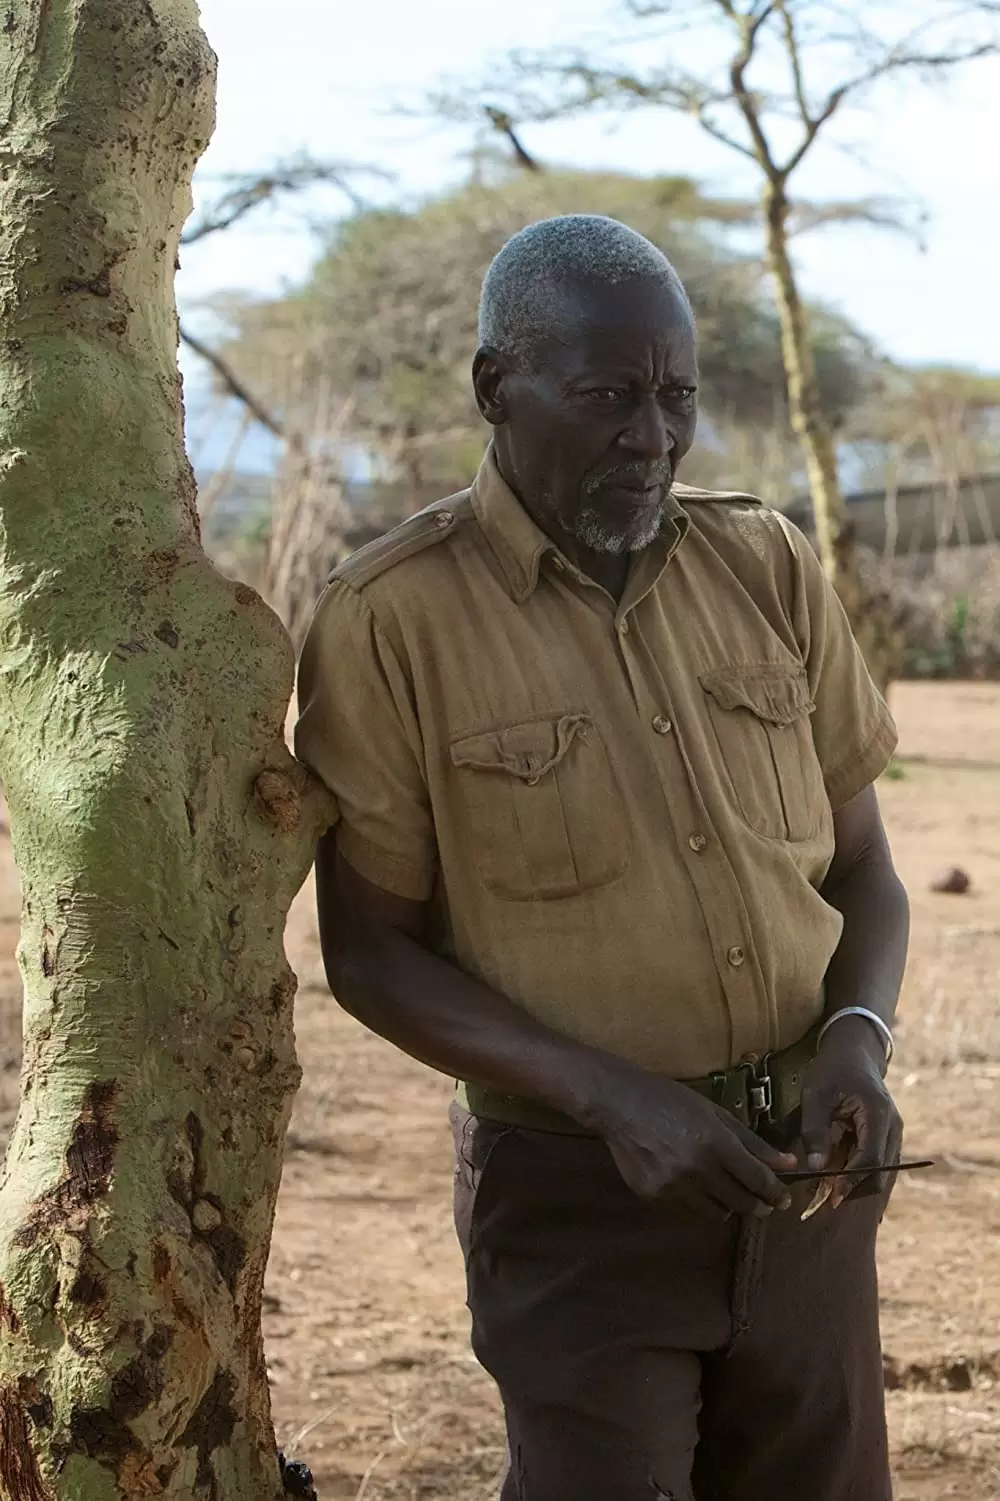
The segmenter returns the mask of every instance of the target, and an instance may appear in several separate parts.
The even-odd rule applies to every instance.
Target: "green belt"
[[[707,1077],[680,1081],[687,1087],[709,1099],[755,1131],[764,1125],[784,1123],[800,1107],[804,1072],[816,1054],[818,1024],[797,1043],[779,1052],[768,1054],[755,1063],[746,1062]],[[510,1095],[479,1085],[460,1082],[457,1089],[457,1102],[475,1116],[509,1125],[570,1135],[594,1135],[568,1116],[525,1097]]]

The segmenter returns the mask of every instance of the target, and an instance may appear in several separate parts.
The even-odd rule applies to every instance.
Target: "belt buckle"
[[[747,1074],[747,1094],[749,1121],[751,1129],[756,1130],[761,1123],[774,1124],[774,1090],[770,1067],[772,1055],[768,1054],[757,1064],[744,1064]]]

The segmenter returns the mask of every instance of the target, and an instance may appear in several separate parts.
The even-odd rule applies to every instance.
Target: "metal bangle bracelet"
[[[876,1013],[866,1008],[858,1006],[844,1007],[832,1014],[821,1026],[817,1039],[817,1049],[828,1031],[838,1020],[852,1016],[859,1016],[870,1022],[880,1034],[885,1044],[885,1066],[888,1067],[894,1053],[894,1041],[892,1031],[884,1019]]]

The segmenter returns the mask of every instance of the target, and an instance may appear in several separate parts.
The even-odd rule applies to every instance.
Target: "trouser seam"
[[[755,1218],[748,1218],[743,1221],[737,1243],[731,1301],[731,1335],[726,1355],[731,1354],[736,1346],[751,1330],[756,1296],[760,1286],[767,1221]]]

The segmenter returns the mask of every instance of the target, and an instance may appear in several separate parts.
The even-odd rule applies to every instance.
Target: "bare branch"
[[[662,105],[690,115],[717,141],[753,161],[758,159],[754,150],[723,129],[714,117],[714,111],[727,102],[728,94],[713,91],[699,81],[682,73],[673,71],[647,77],[594,65],[584,58],[572,55],[548,64],[543,72],[565,91],[559,100],[543,103],[526,92],[518,92],[517,83],[521,75],[537,83],[540,70],[535,59],[515,54],[513,60],[515,71],[514,94],[521,116],[544,121],[604,106],[635,108]],[[452,101],[448,113],[453,116],[466,113]],[[510,117],[505,111],[497,111],[505,123]]]
[[[773,5],[767,5],[753,17],[739,17],[739,24],[743,34],[743,42],[740,51],[731,61],[729,73],[733,96],[747,125],[754,147],[753,154],[771,181],[779,180],[782,175],[775,161],[768,138],[762,126],[757,98],[747,83],[747,71],[753,59],[760,30],[773,12]]]
[[[484,105],[484,112],[495,130],[502,135],[510,142],[517,164],[529,172],[540,173],[544,170],[540,162],[529,153],[518,136],[513,119],[510,114],[496,106]]]
[[[935,50],[932,33],[944,21],[1000,16],[1000,0],[986,0],[960,7],[954,16],[931,15],[893,44],[865,26],[863,6],[852,31],[846,32],[831,1],[832,25],[825,26],[822,42],[850,47],[857,71],[812,103],[807,81],[807,37],[791,0],[702,0],[699,8],[684,0],[625,0],[628,13],[644,21],[666,20],[674,33],[693,24],[692,14],[714,13],[718,24],[738,35],[736,51],[722,78],[692,74],[676,64],[677,48],[669,45],[666,64],[639,73],[578,51],[511,54],[511,74],[499,85],[504,105],[489,106],[495,126],[504,134],[512,120],[554,121],[595,109],[635,109],[661,106],[688,114],[717,142],[757,164],[772,184],[785,184],[809,151],[822,130],[849,99],[884,76],[905,71],[938,73],[1000,52],[1000,36],[982,31]],[[750,82],[766,27],[777,23],[790,68],[788,97],[776,96]],[[785,159],[776,155],[767,121],[787,118],[790,110],[802,124],[801,137]],[[431,102],[449,118],[481,118],[482,103],[460,94]],[[725,117],[727,110],[735,110],[747,132],[747,137]],[[517,137],[512,142],[519,161],[528,166],[519,154]]]
[[[869,198],[860,200],[815,204],[798,201],[792,207],[789,228],[789,236],[801,235],[815,229],[838,225],[861,224],[898,233],[912,239],[919,245],[923,244],[920,221],[903,204],[889,199]]]
[[[787,51],[792,75],[795,97],[802,122],[807,132],[813,128],[813,121],[806,92],[800,51],[792,13],[786,0],[776,0],[775,9],[781,18],[786,51]]]
[[[258,176],[232,175],[227,178],[231,186],[200,220],[184,232],[181,243],[187,246],[231,227],[257,208],[285,194],[296,193],[319,184],[333,186],[345,196],[356,212],[366,207],[365,201],[353,185],[352,178],[363,175],[388,181],[389,175],[375,168],[333,163],[322,163],[304,159],[277,165],[271,172]]]
[[[199,489],[198,504],[200,519],[204,524],[225,494],[231,482],[235,469],[235,463],[247,433],[253,421],[253,415],[248,407],[244,407],[240,422],[232,439],[223,461],[205,486]]]
[[[209,364],[228,393],[243,404],[258,422],[280,440],[285,441],[287,436],[284,425],[266,409],[241,381],[223,356],[205,344],[181,325],[179,331],[182,341]]]
[[[903,71],[941,72],[988,56],[1000,55],[1000,37],[995,41],[977,44],[949,52],[933,53],[910,52],[904,48],[894,48],[882,61],[841,84],[829,94],[822,109],[809,126],[802,142],[780,171],[786,179],[799,165],[813,144],[822,127],[834,116],[849,96],[854,95],[880,78]]]
[[[803,160],[815,141],[821,129],[833,116],[840,107],[850,90],[852,85],[842,85],[830,94],[823,108],[817,116],[813,118],[807,127],[802,141],[781,170],[781,175],[787,179]]]
[[[755,162],[759,161],[757,152],[730,135],[719,127],[701,106],[691,110],[702,129],[710,136],[728,148],[742,155]]]

